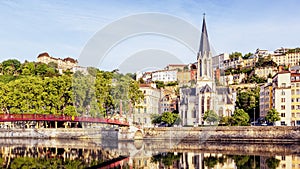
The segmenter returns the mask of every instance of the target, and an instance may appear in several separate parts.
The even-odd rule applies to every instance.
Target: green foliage
[[[252,119],[254,116],[253,111],[254,113],[254,107],[255,109],[256,117],[260,116],[259,115],[259,106],[260,88],[258,87],[254,88],[248,89],[238,89],[237,92],[237,97],[236,104],[237,108],[245,110],[249,115]]]
[[[266,161],[266,163],[269,169],[275,169],[279,166],[280,160],[275,158],[276,157],[270,157],[272,158],[268,158]]]
[[[176,82],[169,82],[165,85],[168,86],[177,86],[178,84],[177,80]]]
[[[158,89],[162,88],[166,87],[165,86],[164,82],[160,81],[155,81],[156,86]]]
[[[209,110],[204,113],[204,118],[203,116],[204,121],[207,121],[209,123],[214,123],[218,121],[219,121],[220,118],[219,117],[213,110]]]
[[[204,160],[204,165],[208,167],[209,168],[214,168],[214,166],[218,164],[218,158],[210,155],[209,157],[204,157],[203,162]]]
[[[234,113],[232,117],[233,123],[233,125],[242,126],[248,126],[249,124],[250,117],[249,116],[243,109],[235,109]]]
[[[265,118],[266,118],[266,120],[273,123],[280,120],[280,116],[278,111],[277,110],[273,108],[274,109],[270,109],[267,114]]]
[[[158,124],[162,122],[162,116],[158,114],[151,114],[151,123],[154,124]]]
[[[260,169],[260,157],[258,156],[241,155],[229,155],[226,157],[233,159],[236,165],[236,168],[239,169]]]
[[[242,57],[242,53],[238,52],[234,52],[230,54],[229,57],[230,59],[234,59],[237,58]]]
[[[270,54],[269,56],[263,57],[259,57],[257,62],[256,63],[255,67],[269,67],[267,66],[277,67],[277,65],[272,59]]]
[[[114,73],[101,71],[95,68],[89,68],[88,71],[94,75],[84,75],[78,71],[74,74],[68,73],[62,75],[58,74],[57,68],[55,70],[56,65],[52,64],[47,65],[43,63],[26,62],[20,65],[15,60],[9,60],[0,64],[0,70],[3,70],[3,63],[7,69],[7,67],[11,68],[18,67],[18,70],[12,69],[7,73],[0,76],[0,110],[6,113],[25,113],[69,115],[75,116],[82,115],[87,115],[95,117],[99,117],[105,115],[108,110],[115,110],[115,108],[119,106],[120,99],[124,101],[123,106],[127,100],[127,105],[131,104],[133,106],[138,103],[143,99],[143,94],[139,89],[138,83],[129,76],[119,75],[117,79],[118,83],[113,83]],[[129,106],[125,106],[124,110],[128,112]],[[10,72],[20,72],[17,75]]]
[[[174,153],[167,152],[169,153],[163,153],[156,155],[152,156],[151,158],[151,162],[154,163],[160,163],[160,162],[165,165],[165,167],[171,166],[173,163],[174,162],[180,159],[180,156],[182,156],[182,154],[174,155]]]
[[[88,167],[88,164],[85,164],[83,160],[77,159],[73,160],[69,160],[63,161],[63,159],[59,158],[44,158],[40,157],[38,158],[30,157],[17,157],[16,159],[15,157],[11,163],[10,168],[14,169],[18,169],[20,168],[24,169],[35,168],[47,168],[51,169],[64,168],[68,169],[79,168],[79,169]]]
[[[162,114],[161,121],[166,123],[170,125],[174,124],[175,121],[179,118],[179,114],[177,114],[170,112],[165,112]]]
[[[249,57],[253,56],[253,53],[250,52],[246,54],[241,58],[245,59],[249,59]]]
[[[21,65],[20,61],[19,61],[15,59],[10,59],[3,61],[1,64],[1,69],[3,74],[8,75],[12,75],[16,74],[19,70]]]
[[[234,119],[232,117],[226,116],[225,117],[221,117],[219,123],[219,124],[227,126],[232,126],[234,123]]]
[[[288,50],[287,53],[299,53],[300,52],[300,48],[298,46],[297,48],[291,49]]]

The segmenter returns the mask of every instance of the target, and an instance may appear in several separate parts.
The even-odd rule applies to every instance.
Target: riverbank
[[[211,126],[209,127],[172,127],[135,129],[135,130],[125,127],[119,129],[117,128],[61,128],[53,129],[45,128],[37,129],[33,128],[27,129],[0,129],[0,138],[37,138],[39,139],[44,138],[67,139],[88,139],[92,138],[101,139],[103,138],[127,141],[131,141],[136,139],[151,140],[177,140],[184,143],[195,142],[217,141],[218,142],[252,142],[256,143],[271,142],[278,143],[287,142],[300,142],[300,126],[229,126]]]
[[[240,141],[249,142],[300,142],[300,126],[212,126],[208,127],[193,127],[187,128],[183,127],[163,128],[144,128],[143,139],[154,139],[158,140],[163,139],[176,139],[181,140],[186,142],[193,141],[203,142],[206,141],[227,141],[236,142],[234,141],[242,142]]]

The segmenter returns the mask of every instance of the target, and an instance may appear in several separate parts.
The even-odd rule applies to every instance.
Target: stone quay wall
[[[211,126],[209,127],[189,127],[191,128],[182,127],[144,128],[144,132],[143,135],[144,139],[169,139],[181,140],[181,142],[198,141],[232,141],[263,142],[284,142],[282,141],[291,142],[300,142],[300,126]]]
[[[76,139],[97,138],[104,139],[102,138],[109,139],[117,139],[118,137],[118,131],[114,129],[92,128],[69,128],[45,129],[47,128],[36,129],[32,128],[34,129],[0,129],[0,138],[36,138],[41,139],[45,138],[46,139],[50,138],[63,139]]]

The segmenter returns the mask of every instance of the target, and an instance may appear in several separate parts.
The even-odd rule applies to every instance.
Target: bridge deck
[[[84,117],[76,116],[78,117],[70,116],[59,115],[45,114],[0,114],[0,122],[7,122],[26,121],[55,121],[68,122],[66,121],[73,122],[81,122],[100,123],[115,125],[124,126],[129,126],[129,123],[115,119],[91,117]]]

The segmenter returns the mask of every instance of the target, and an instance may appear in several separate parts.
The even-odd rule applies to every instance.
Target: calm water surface
[[[220,143],[207,144],[198,149],[181,148],[175,150],[172,144],[168,145],[168,141],[154,142],[150,141],[120,142],[113,140],[42,140],[20,139],[0,139],[1,150],[0,155],[0,163],[2,168],[98,168],[145,168],[154,169],[158,168],[211,169],[234,169],[238,168],[243,169],[252,169],[256,168],[269,169],[285,169],[300,168],[300,153],[298,150],[299,145],[282,145],[278,144],[274,145],[266,144],[265,146],[261,144],[257,145],[249,144],[226,144]]]

